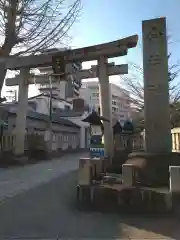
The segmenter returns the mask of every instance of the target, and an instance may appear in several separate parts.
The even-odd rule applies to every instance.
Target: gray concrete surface
[[[58,237],[62,239],[151,239],[179,239],[180,234],[179,227],[180,225],[177,219],[169,218],[149,218],[127,217],[121,216],[117,214],[109,214],[94,212],[86,212],[78,211],[76,207],[76,184],[78,160],[79,156],[78,154],[71,156],[67,156],[59,160],[55,160],[51,162],[46,162],[35,165],[22,168],[12,170],[8,170],[0,173],[0,180],[1,182],[0,191],[4,192],[4,198],[1,193],[0,214],[0,239],[55,239]],[[13,196],[5,199],[5,194],[10,194],[10,191]],[[9,183],[2,184],[3,180]],[[9,190],[5,190],[7,185]]]
[[[9,169],[0,169],[0,201],[4,199],[4,198],[11,197],[16,194],[22,191],[32,188],[49,181],[60,176],[64,173],[78,168],[78,162],[79,158],[82,154],[76,153],[72,155],[68,154],[65,156],[59,159],[60,160],[55,159],[51,161],[47,161],[41,162],[37,164],[24,166],[25,167],[20,167]]]

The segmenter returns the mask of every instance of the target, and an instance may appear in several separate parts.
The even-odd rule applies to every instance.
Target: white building
[[[52,113],[57,115],[60,118],[67,119],[74,123],[80,127],[80,147],[81,149],[88,148],[89,144],[89,123],[84,122],[81,120],[88,116],[88,112],[77,113],[73,111],[73,107],[72,103],[54,96],[52,99]],[[39,95],[29,98],[28,103],[28,109],[29,111],[33,111],[44,114],[49,115],[49,101],[50,99],[48,95],[47,96],[43,94],[39,94]]]
[[[40,113],[44,114],[49,115],[50,99],[49,95],[47,94],[48,95],[43,94],[39,94],[39,95],[32,97],[28,99],[28,104],[29,110],[32,110],[37,112]],[[72,103],[58,97],[54,96],[52,98],[52,113],[56,113],[56,111],[72,110]]]
[[[88,116],[88,112],[75,112],[73,109],[73,104],[70,102],[63,99],[61,99],[57,97],[52,97],[52,111],[53,115],[57,117],[57,119],[66,119],[74,123],[80,127],[79,146],[82,150],[89,147],[89,123],[81,121]],[[35,96],[28,99],[28,107],[27,112],[34,112],[42,114],[49,115],[50,111],[49,112],[50,99],[49,95],[44,94],[40,94]],[[12,102],[14,103],[9,103],[3,104],[7,107],[12,111],[16,111],[17,109],[17,102]]]
[[[114,121],[119,120],[122,125],[125,121],[130,118],[130,106],[129,95],[128,91],[127,91],[112,83],[110,83],[110,94],[111,102],[112,116]],[[84,99],[86,104],[89,106],[90,111],[94,110],[98,111],[100,107],[99,100],[99,85],[97,81],[86,81],[88,82],[83,82],[80,91],[80,97]]]

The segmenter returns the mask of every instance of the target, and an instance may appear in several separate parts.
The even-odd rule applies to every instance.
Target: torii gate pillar
[[[110,157],[111,161],[112,160],[113,154],[113,141],[112,122],[112,115],[111,104],[110,99],[111,101],[110,94],[109,84],[108,67],[108,61],[107,57],[103,56],[101,56],[98,60],[98,74],[99,80],[100,106],[101,115],[109,120],[109,122],[105,122],[103,123],[104,127],[104,141],[105,155]]]
[[[15,136],[15,143],[14,154],[18,156],[20,156],[24,154],[25,141],[26,127],[26,119],[28,103],[28,81],[29,69],[27,68],[24,68],[20,69],[20,78],[19,85],[18,104],[16,119]]]

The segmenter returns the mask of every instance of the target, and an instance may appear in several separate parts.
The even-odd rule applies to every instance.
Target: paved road
[[[59,177],[63,174],[70,171],[77,169],[78,165],[78,160],[81,155],[75,153],[73,158],[72,155],[66,155],[66,157],[63,157],[58,160],[56,159],[52,161],[48,161],[37,163],[39,164],[30,165],[23,167],[19,167],[8,170],[4,169],[0,169],[0,201],[4,199],[4,198],[11,197],[16,194],[25,190],[28,190],[39,185],[50,181],[55,178]]]
[[[46,162],[31,166],[10,170],[5,170],[0,173],[0,190],[1,194],[0,215],[0,239],[6,238],[27,239],[33,238],[34,239],[55,239],[58,237],[62,239],[146,239],[179,239],[180,235],[180,231],[178,232],[180,224],[177,220],[168,218],[160,219],[147,218],[142,219],[135,217],[124,217],[114,214],[106,214],[94,212],[81,212],[76,209],[75,204],[76,193],[75,188],[79,155],[77,155],[63,157],[61,160],[55,160],[51,162]],[[9,196],[8,199],[4,197]]]

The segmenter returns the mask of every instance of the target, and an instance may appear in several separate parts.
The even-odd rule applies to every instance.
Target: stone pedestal
[[[136,175],[136,179],[140,184],[140,185],[156,187],[160,187],[164,186],[168,187],[169,185],[169,166],[180,166],[180,153],[174,153],[176,152],[161,154],[153,153],[139,152],[135,152],[137,153],[132,153],[128,155],[128,160],[124,163],[128,164],[132,164],[132,167],[135,169],[138,174]]]

